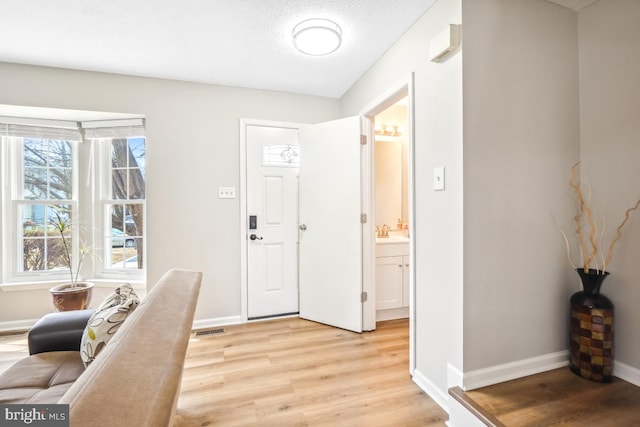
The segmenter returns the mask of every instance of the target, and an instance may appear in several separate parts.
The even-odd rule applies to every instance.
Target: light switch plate
[[[433,180],[433,189],[436,191],[441,191],[445,189],[445,168],[443,167],[436,167],[435,169],[434,167]]]
[[[219,199],[232,199],[236,198],[236,188],[234,187],[219,187]]]

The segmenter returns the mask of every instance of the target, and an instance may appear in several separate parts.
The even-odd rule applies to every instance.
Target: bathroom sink
[[[398,243],[402,243],[409,242],[409,238],[402,236],[388,236],[390,237],[382,238],[376,238],[376,244],[385,244]]]

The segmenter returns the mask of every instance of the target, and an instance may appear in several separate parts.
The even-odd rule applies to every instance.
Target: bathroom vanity
[[[409,239],[405,237],[396,236],[385,238],[376,238],[376,321],[382,321],[409,317]]]

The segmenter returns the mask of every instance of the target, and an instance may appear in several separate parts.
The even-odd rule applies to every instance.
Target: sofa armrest
[[[90,317],[95,310],[92,309],[51,313],[46,315],[39,319],[29,332],[28,337],[28,341],[29,351],[31,355],[41,353],[55,351],[79,351],[82,335]]]

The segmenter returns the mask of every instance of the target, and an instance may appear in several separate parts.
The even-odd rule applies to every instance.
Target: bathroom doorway
[[[410,274],[409,247],[410,240],[409,211],[408,140],[407,136],[408,122],[408,97],[405,96],[374,117],[374,177],[373,181],[374,195],[374,222],[376,226],[375,272],[376,322],[405,318],[409,318],[409,278]]]
[[[364,191],[370,198],[364,201],[369,217],[363,238],[363,285],[371,303],[364,312],[363,323],[365,330],[374,330],[378,321],[409,318],[409,370],[412,375],[415,367],[415,244],[413,233],[415,223],[413,190],[414,186],[414,106],[414,76],[412,72],[407,79],[400,81],[376,98],[359,113],[371,121],[372,125],[367,134],[371,143],[367,145],[369,152],[369,176],[364,182],[370,186]]]

